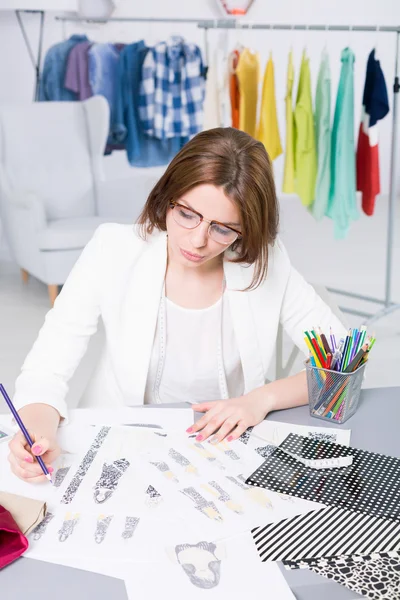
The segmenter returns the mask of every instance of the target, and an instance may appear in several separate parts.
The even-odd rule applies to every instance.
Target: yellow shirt
[[[240,107],[239,128],[254,137],[256,133],[256,121],[258,93],[259,71],[259,57],[258,53],[252,53],[249,49],[245,48],[241,53],[236,71],[239,83],[240,95]]]
[[[293,56],[291,51],[289,57],[287,73],[287,81],[285,102],[286,112],[286,140],[285,159],[283,183],[282,191],[285,193],[295,193],[295,188],[294,149],[294,131],[292,99],[292,94],[294,79],[294,75]]]
[[[264,76],[260,114],[260,120],[257,135],[257,139],[263,143],[272,161],[275,159],[283,152],[281,144],[278,121],[277,117],[275,91],[274,70],[274,64],[271,56],[267,64]]]
[[[310,69],[309,66],[309,60],[304,53],[302,59],[296,104],[294,113],[295,135],[295,162],[296,192],[305,206],[311,206],[314,200],[316,180],[317,176],[317,158],[314,120],[312,106]]]

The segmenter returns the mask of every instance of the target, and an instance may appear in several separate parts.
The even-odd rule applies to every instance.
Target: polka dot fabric
[[[270,489],[274,491],[336,507],[344,508],[394,521],[400,521],[400,459],[380,454],[373,453],[354,448],[311,439],[291,433],[283,442],[247,480],[247,484]],[[315,470],[305,466],[280,450],[281,448],[307,459],[336,458],[340,456],[353,456],[353,465],[344,468]]]

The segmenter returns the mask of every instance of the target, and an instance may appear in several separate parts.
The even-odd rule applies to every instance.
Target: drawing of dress
[[[195,508],[210,519],[215,521],[222,522],[223,518],[219,512],[215,504],[206,500],[194,487],[189,487],[179,491],[183,494],[190,498],[195,504]]]
[[[189,446],[193,449],[204,458],[208,461],[212,463],[222,470],[225,470],[225,467],[208,448],[206,448],[199,442],[195,442]]]
[[[53,480],[53,486],[57,488],[61,485],[70,469],[70,466],[66,467],[62,467],[58,469],[57,470],[55,476]]]
[[[179,481],[176,476],[170,469],[169,465],[165,462],[161,461],[150,461],[150,465],[151,464],[157,468],[167,479],[176,483],[180,482]]]
[[[256,487],[249,486],[245,484],[245,477],[242,475],[238,475],[237,478],[230,476],[226,476],[231,482],[238,486],[246,492],[246,494],[251,500],[265,508],[272,509],[274,508],[272,503],[264,489]]]
[[[233,501],[230,495],[224,490],[221,487],[216,481],[211,481],[208,485],[202,484],[202,488],[207,491],[211,494],[217,497],[218,500],[224,503],[227,508],[237,514],[244,514],[244,510],[242,506]]]
[[[127,516],[125,520],[125,525],[124,530],[121,535],[122,535],[122,538],[127,540],[132,538],[141,518]]]
[[[247,445],[251,435],[252,431],[254,428],[254,426],[252,426],[246,429],[246,431],[237,439],[240,441],[244,444]]]
[[[192,474],[198,475],[198,471],[196,467],[184,456],[180,453],[172,448],[169,451],[169,456],[176,462],[183,467],[185,467],[185,472]]]
[[[175,547],[175,553],[177,562],[179,563],[193,585],[202,589],[211,589],[219,585],[221,574],[221,560],[218,554],[218,546],[210,542],[202,541],[196,544],[182,544]]]
[[[100,545],[104,540],[106,536],[108,529],[113,518],[113,515],[106,516],[104,515],[100,515],[97,520],[95,533],[94,536],[95,542]]]
[[[79,521],[79,514],[77,513],[73,515],[71,513],[67,513],[65,519],[62,524],[60,530],[58,531],[59,537],[59,542],[64,542],[72,535],[74,530],[76,526]]]
[[[227,442],[223,441],[216,444],[213,446],[222,452],[232,460],[240,460],[240,458],[237,453],[234,452],[229,446]]]
[[[116,460],[110,464],[104,463],[103,465],[101,474],[99,479],[94,486],[94,501],[100,505],[110,498],[118,486],[120,479],[130,465],[129,461],[124,458]]]
[[[34,540],[36,541],[40,539],[42,537],[46,530],[48,525],[53,518],[54,518],[54,514],[50,512],[48,512],[44,518],[31,532]]]
[[[146,491],[146,498],[145,502],[148,507],[153,508],[159,505],[162,501],[162,497],[161,495],[153,486],[149,485]]]
[[[267,458],[272,454],[272,452],[278,447],[272,444],[269,444],[264,446],[255,448],[255,452],[259,454],[262,457],[266,459]]]

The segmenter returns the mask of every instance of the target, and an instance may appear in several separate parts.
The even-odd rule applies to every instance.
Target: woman
[[[106,345],[92,384],[92,402],[85,405],[136,405],[145,403],[187,401],[194,402],[194,410],[206,413],[188,431],[197,433],[198,442],[217,432],[217,440],[238,438],[249,426],[259,423],[270,411],[307,404],[306,375],[304,371],[286,379],[265,384],[280,322],[296,344],[306,353],[303,332],[316,324],[326,329],[331,326],[337,335],[345,335],[345,329],[315,292],[292,267],[278,236],[278,207],[271,164],[263,145],[244,133],[230,128],[201,132],[178,153],[150,194],[137,226],[109,224],[100,227],[79,258],[46,320],[16,382],[15,404],[36,442],[32,448],[33,454],[42,456],[49,467],[59,452],[56,433],[60,420],[67,418],[66,395],[70,379],[86,350],[89,339],[96,332],[99,316],[104,321]],[[20,433],[10,443],[10,460],[14,474],[31,482],[45,480],[39,466],[30,453]]]

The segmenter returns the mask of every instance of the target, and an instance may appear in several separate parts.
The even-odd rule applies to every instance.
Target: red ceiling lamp
[[[224,13],[225,15],[233,17],[238,17],[246,15],[254,2],[254,0],[217,0],[217,3]]]

